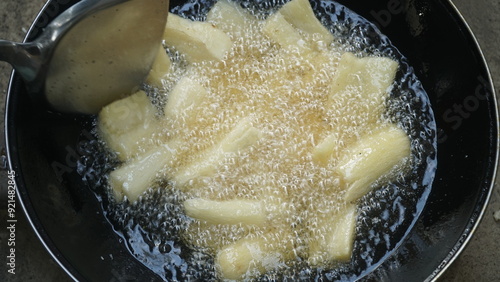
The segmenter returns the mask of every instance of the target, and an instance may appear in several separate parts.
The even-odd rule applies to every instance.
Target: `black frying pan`
[[[407,280],[418,281],[439,276],[467,242],[479,220],[491,191],[497,163],[497,113],[493,87],[485,62],[472,36],[450,3],[445,0],[405,0],[399,1],[359,0],[338,1],[376,24],[409,60],[430,97],[439,130],[438,139],[438,167],[434,184],[426,206],[415,227],[401,246],[378,267],[364,278],[368,280]],[[34,228],[53,256],[72,277],[79,280],[108,281],[114,279],[123,280],[137,278],[144,280],[158,280],[157,276],[136,260],[102,214],[101,206],[93,191],[82,182],[76,163],[83,147],[92,143],[92,136],[86,133],[90,128],[90,118],[64,115],[48,112],[32,103],[19,76],[13,75],[8,95],[6,110],[6,132],[10,165],[16,171],[19,196]],[[55,10],[61,11],[78,1],[51,1],[29,33],[29,39],[36,37],[47,18],[53,18]]]

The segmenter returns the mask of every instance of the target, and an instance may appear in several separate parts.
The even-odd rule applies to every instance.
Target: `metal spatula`
[[[50,106],[57,111],[75,113],[95,114],[105,105],[132,92],[139,87],[147,75],[160,46],[168,12],[169,0],[83,0],[68,9],[51,22],[34,41],[26,43],[18,43],[0,40],[0,60],[8,62],[22,76],[30,93],[34,95],[44,95]]]

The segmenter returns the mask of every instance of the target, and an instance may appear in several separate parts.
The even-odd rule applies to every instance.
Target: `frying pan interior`
[[[484,59],[472,35],[450,2],[443,0],[341,0],[339,2],[376,24],[409,61],[430,98],[438,129],[438,165],[434,183],[426,205],[418,221],[401,246],[365,277],[369,280],[408,280],[417,281],[438,277],[465,245],[481,217],[491,191],[497,163],[497,113],[493,87]],[[19,75],[13,74],[7,99],[6,132],[10,166],[16,171],[19,196],[35,230],[56,260],[74,279],[95,281],[128,280],[139,277],[143,280],[159,280],[156,275],[132,256],[126,245],[107,220],[92,187],[87,187],[80,174],[83,168],[77,164],[85,149],[96,143],[91,133],[91,117],[71,116],[50,112],[29,99]],[[47,22],[76,1],[50,1],[40,14],[29,33],[28,39],[35,38]],[[172,1],[171,6],[179,5],[180,1]]]

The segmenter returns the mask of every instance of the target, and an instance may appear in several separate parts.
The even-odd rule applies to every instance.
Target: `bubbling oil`
[[[107,215],[127,240],[129,246],[136,257],[166,280],[217,280],[217,271],[214,265],[214,251],[245,237],[266,237],[270,247],[280,250],[284,257],[294,258],[282,260],[267,273],[256,277],[260,280],[317,278],[350,280],[361,276],[374,267],[396,247],[414,223],[428,195],[435,165],[435,126],[428,99],[412,70],[394,46],[369,23],[339,4],[328,1],[311,3],[320,19],[334,34],[336,39],[331,46],[315,46],[328,55],[320,60],[303,56],[294,50],[282,50],[260,33],[262,22],[256,21],[246,27],[245,37],[233,37],[234,46],[223,61],[187,65],[175,50],[167,50],[175,60],[172,75],[165,80],[164,89],[146,88],[156,104],[161,105],[167,100],[169,91],[181,77],[188,76],[204,86],[208,95],[197,110],[195,121],[186,126],[184,116],[164,122],[156,143],[167,142],[175,137],[183,140],[176,156],[163,175],[174,175],[228,133],[240,119],[250,117],[253,125],[262,133],[260,140],[248,149],[225,158],[214,176],[192,179],[189,190],[180,190],[165,177],[135,203],[118,203],[108,194]],[[354,253],[350,262],[325,265],[319,268],[311,268],[307,262],[307,241],[323,235],[327,228],[319,223],[321,219],[344,209],[343,192],[334,169],[341,149],[378,125],[388,121],[396,123],[411,136],[411,167],[399,170],[391,182],[370,193],[359,201]],[[388,56],[398,61],[400,66],[386,110],[373,126],[367,127],[367,118],[360,105],[340,100],[330,104],[326,94],[342,53],[347,51],[362,55]],[[189,218],[184,213],[182,203],[192,197],[216,200],[249,199],[263,201],[270,225],[262,227],[238,225],[209,224]],[[320,166],[311,159],[311,150],[334,129],[338,137],[338,149],[327,166]],[[178,14],[202,21],[211,4],[204,1],[195,1],[173,9]],[[284,3],[273,1],[241,1],[242,5],[259,18],[263,18]],[[96,170],[105,173],[111,168],[100,161]],[[307,42],[316,41],[304,35]]]

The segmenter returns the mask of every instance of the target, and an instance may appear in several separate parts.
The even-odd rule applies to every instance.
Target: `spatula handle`
[[[35,43],[20,43],[4,40],[0,40],[0,61],[4,61],[12,65],[12,66],[23,78],[27,82],[31,82],[35,77],[39,68],[41,63],[40,58],[40,50],[39,46]]]

